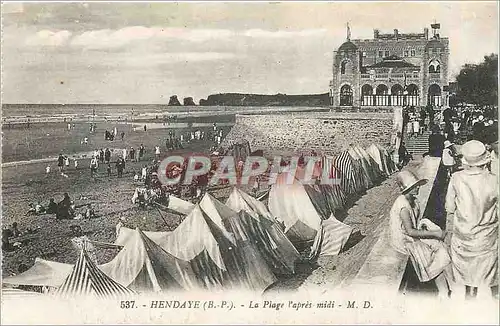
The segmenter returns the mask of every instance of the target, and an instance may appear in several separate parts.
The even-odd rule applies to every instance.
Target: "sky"
[[[479,63],[486,54],[498,53],[498,13],[497,2],[460,1],[444,2],[367,2],[222,3],[218,2],[180,3],[82,3],[3,3],[2,8],[3,31],[2,42],[2,103],[39,103],[166,104],[171,95],[177,95],[181,99],[190,96],[197,102],[211,94],[230,92],[267,94],[307,94],[328,92],[334,49],[344,42],[346,37],[346,22],[350,25],[352,39],[373,37],[373,28],[389,33],[396,28],[402,33],[420,32],[435,21],[441,23],[441,35],[450,38],[450,78],[454,77],[464,63]]]

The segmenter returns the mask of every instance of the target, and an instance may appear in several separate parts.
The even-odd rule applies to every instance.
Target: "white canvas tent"
[[[248,220],[245,216],[241,215],[241,219],[245,219],[251,225],[248,228],[250,235],[256,242],[259,250],[266,261],[272,268],[274,273],[283,274],[295,273],[295,262],[301,257],[293,245],[283,232],[280,225],[276,222],[264,204],[235,186],[227,200],[226,205],[236,211],[243,211],[252,216],[253,220]]]
[[[121,233],[128,233],[128,236],[121,238],[123,247],[114,259],[108,263],[101,265],[100,268],[104,273],[120,283],[132,289],[142,292],[152,292],[188,290],[201,287],[196,278],[189,262],[176,257],[164,250],[157,244],[147,237],[141,230],[137,229],[130,232],[123,229]]]

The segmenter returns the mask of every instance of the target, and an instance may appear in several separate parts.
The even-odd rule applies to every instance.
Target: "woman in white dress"
[[[447,228],[452,236],[446,239],[450,246],[453,271],[453,278],[455,285],[465,287],[465,295],[469,298],[477,296],[478,287],[490,287],[493,296],[498,296],[498,181],[497,177],[488,171],[487,166],[491,159],[483,143],[476,140],[471,140],[463,145],[461,150],[463,155],[462,162],[464,170],[454,173],[450,180],[446,197]]]
[[[401,195],[397,198],[392,207],[390,213],[390,239],[392,247],[399,252],[409,255],[411,262],[418,277],[421,282],[426,282],[434,280],[439,292],[439,297],[447,297],[449,294],[449,288],[445,272],[448,273],[450,264],[450,258],[443,240],[445,236],[445,232],[429,220],[420,218],[420,206],[416,197],[420,186],[426,183],[427,179],[418,179],[415,175],[405,169],[398,174],[398,181],[401,191]]]

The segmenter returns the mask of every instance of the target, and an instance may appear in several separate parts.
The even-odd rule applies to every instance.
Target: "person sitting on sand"
[[[35,214],[37,215],[44,214],[46,210],[44,209],[46,208],[41,205],[39,204],[41,203],[36,203],[35,206]]]
[[[54,200],[54,198],[51,198],[47,207],[46,212],[48,214],[56,214],[57,212],[57,205]]]
[[[13,235],[12,230],[9,228],[3,228],[2,231],[2,250],[9,251],[11,251],[13,248],[10,242],[10,239]]]
[[[28,210],[25,215],[28,216],[37,214],[35,212],[35,208],[33,203],[29,203],[28,206],[29,207]]]
[[[18,228],[18,224],[17,222],[13,222],[12,226],[11,227],[12,235],[13,237],[17,237],[21,236],[22,233],[20,232]]]
[[[94,209],[93,209],[91,204],[87,204],[87,207],[85,213],[85,217],[86,219],[90,219],[95,217],[95,213]]]
[[[64,193],[64,197],[63,200],[58,203],[57,211],[56,216],[57,219],[70,219],[72,214],[71,211],[72,211],[71,207],[72,203],[68,193]]]
[[[419,179],[411,172],[404,170],[398,174],[398,183],[401,190],[401,194],[394,203],[390,211],[390,244],[397,251],[410,256],[410,260],[420,282],[426,282],[434,280],[439,292],[440,297],[448,297],[450,290],[447,280],[451,275],[451,260],[444,242],[442,241],[445,237],[445,232],[438,226],[427,219],[421,219],[420,212],[420,206],[416,197],[420,186],[428,182],[426,179]]]

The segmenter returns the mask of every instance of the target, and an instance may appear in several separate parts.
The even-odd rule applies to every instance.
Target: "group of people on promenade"
[[[496,175],[498,167],[497,142],[492,144],[492,152],[479,140],[471,140],[462,145],[460,160],[462,171],[450,171],[450,177],[445,196],[445,207],[447,215],[445,231],[433,223],[430,218],[422,218],[420,205],[416,197],[419,189],[428,180],[416,178],[416,175],[406,170],[401,171],[398,176],[401,194],[394,203],[390,212],[390,240],[393,247],[398,251],[408,255],[419,280],[423,282],[434,280],[441,297],[448,297],[456,291],[464,293],[466,298],[473,298],[477,296],[478,288],[489,287],[493,296],[498,297],[498,181]],[[450,143],[447,139],[442,159],[446,163]]]

